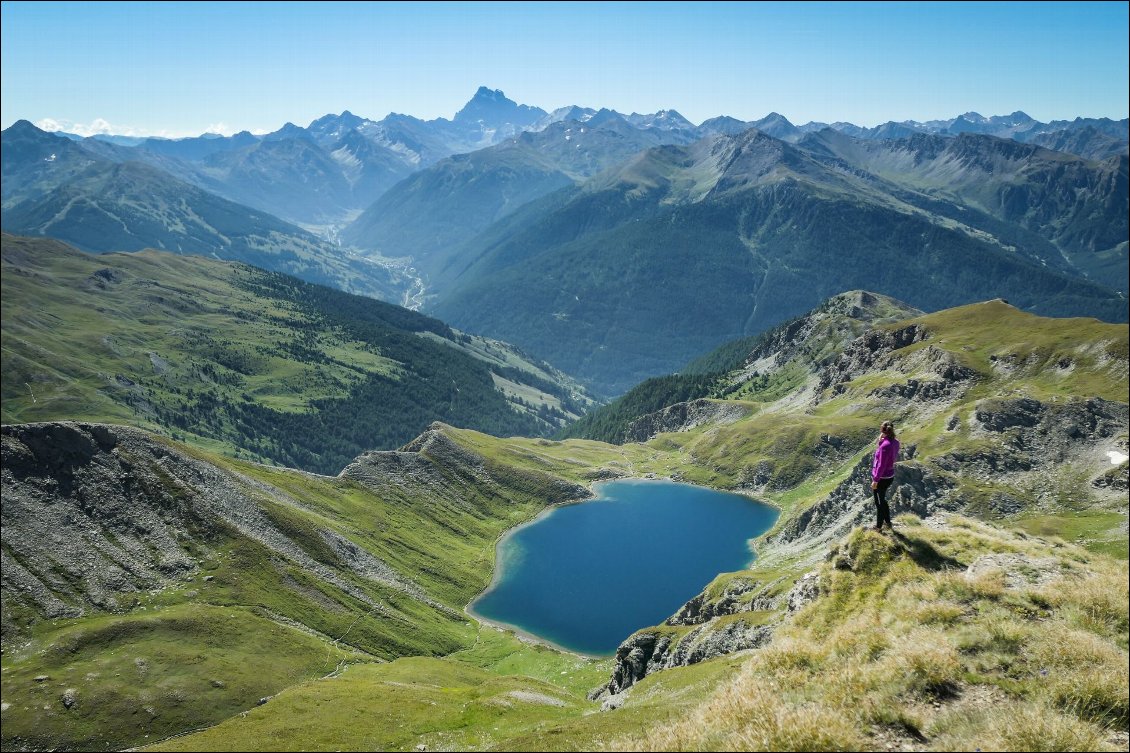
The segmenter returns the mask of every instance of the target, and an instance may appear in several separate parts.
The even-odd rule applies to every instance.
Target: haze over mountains
[[[452,120],[332,115],[267,134],[181,139],[66,138],[21,121],[3,132],[2,561],[3,750],[457,749],[1016,750],[1125,748],[1130,712],[1127,690],[1128,185],[1127,120],[1036,123],[1022,114],[860,128],[844,123],[795,126],[775,112],[753,123],[722,116],[695,126],[673,110],[631,115],[576,106],[548,112],[483,88]],[[595,483],[624,478],[677,480],[754,496],[781,510],[748,568],[718,575],[658,626],[641,625],[606,659],[566,654],[476,620],[466,608],[492,581],[499,536],[556,506],[590,499]],[[890,497],[898,533],[871,531],[870,464],[879,420],[894,419],[903,447]],[[615,557],[598,574],[616,578]]]
[[[378,122],[346,111],[258,136],[247,133],[176,140],[60,137],[21,121],[3,132],[3,229],[12,233],[48,235],[96,252],[152,247],[242,261],[433,312],[461,329],[510,341],[611,396],[650,376],[669,372],[724,341],[758,333],[847,288],[868,288],[928,310],[1000,296],[1036,313],[1127,320],[1127,119],[1085,118],[1041,124],[1021,112],[987,118],[971,112],[943,121],[887,123],[870,129],[846,123],[794,125],[776,112],[752,122],[719,115],[696,126],[673,110],[631,115],[576,106],[546,112],[484,87],[450,120],[391,114]]]

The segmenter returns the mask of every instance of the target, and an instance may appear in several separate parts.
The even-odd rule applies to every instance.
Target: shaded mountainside
[[[555,122],[536,132],[525,132],[492,147],[442,160],[395,186],[342,231],[342,239],[355,247],[393,257],[411,256],[414,264],[428,275],[431,283],[439,283],[463,242],[525,204],[621,162],[647,148],[679,139],[672,132],[637,129],[619,117],[603,117],[605,110],[582,122],[572,119]]]
[[[450,267],[444,295],[432,307],[433,312],[465,330],[488,333],[527,348],[612,395],[650,376],[671,371],[724,342],[757,333],[801,314],[843,289],[862,288],[889,295],[925,311],[1002,296],[1025,310],[1054,315],[1093,315],[1111,321],[1126,321],[1128,302],[1113,289],[1081,279],[1078,274],[1046,260],[1059,255],[1048,239],[1025,250],[1016,232],[1002,240],[978,226],[962,224],[904,198],[875,176],[860,175],[752,130],[737,137],[718,137],[685,147],[661,146],[582,185],[530,203],[486,230],[458,252],[467,267]],[[1127,213],[1117,214],[1116,184],[1102,210],[1116,235]],[[1090,219],[1088,228],[1105,226],[1106,220]]]
[[[920,135],[896,141],[862,142],[825,131],[808,136],[802,144],[813,151],[827,150],[854,167],[908,189],[951,201],[1033,232],[1053,244],[1073,268],[1126,293],[1128,220],[1130,192],[1126,154],[1115,154],[1098,163],[1035,146],[1004,139],[964,134],[956,138]],[[1043,261],[1057,263],[1045,255]]]
[[[237,204],[178,179],[162,169],[136,161],[114,162],[84,151],[68,139],[44,133],[23,120],[4,131],[4,199],[3,228],[7,232],[54,237],[93,252],[128,251],[157,248],[176,253],[201,255],[253,264],[345,290],[381,298],[395,297],[400,286],[385,268],[369,260],[353,256],[303,230],[255,209]]]
[[[1078,155],[1088,159],[1099,161],[1127,153],[1128,143],[1126,139],[1106,134],[1091,125],[1077,130],[1063,130],[1038,135],[1031,138],[1030,142],[1046,148]]]
[[[178,179],[232,201],[264,211],[306,227],[331,228],[344,224],[396,182],[418,168],[411,158],[356,131],[366,123],[347,112],[340,116],[326,116],[305,129],[289,124],[274,133],[257,137],[245,131],[230,137],[217,136],[175,140],[149,139],[130,146],[111,144],[94,137],[80,141],[82,149],[113,162],[140,162],[162,170]]]
[[[229,452],[330,474],[363,450],[400,447],[436,419],[500,434],[549,432],[580,413],[590,400],[577,385],[546,365],[533,363],[503,344],[457,334],[441,322],[406,309],[242,265],[160,253],[86,255],[55,241],[3,236],[3,415],[6,422],[69,418],[135,422]]]
[[[805,375],[832,359],[850,342],[877,322],[899,320],[924,313],[889,298],[861,290],[835,296],[808,313],[757,336],[728,343],[691,363],[679,373],[647,380],[608,404],[594,409],[562,431],[560,436],[594,439],[618,444],[627,441],[646,441],[656,434],[686,426],[687,401],[695,401],[700,406],[693,411],[701,415],[708,403],[701,399],[738,394],[749,396],[754,389],[760,395],[785,392],[802,382]],[[741,370],[746,379],[735,378],[733,372]]]
[[[536,151],[508,142],[504,146],[453,156],[411,176],[386,193],[342,232],[342,239],[351,245],[392,257],[411,256],[414,266],[426,272],[444,265],[452,249],[463,239],[478,232],[525,203],[574,182]]]
[[[226,198],[276,214],[291,221],[320,225],[337,223],[371,203],[398,181],[413,172],[414,166],[403,157],[351,131],[336,142],[323,146],[308,138],[292,138],[275,141],[265,140],[241,149],[220,152],[205,159],[197,169],[197,183]]]

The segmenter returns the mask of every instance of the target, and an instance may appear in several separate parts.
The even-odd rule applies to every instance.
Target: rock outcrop
[[[564,503],[588,498],[593,495],[587,488],[551,475],[492,463],[458,444],[444,433],[445,425],[435,422],[417,438],[397,451],[375,451],[363,453],[341,471],[340,477],[358,481],[375,490],[409,486],[441,495],[457,505],[466,501],[457,488],[462,485],[472,486],[481,491],[503,495],[503,490],[532,489],[548,503]]]
[[[786,592],[781,592],[782,578],[765,585],[749,578],[738,577],[731,580],[720,596],[711,598],[704,592],[688,602],[661,627],[639,631],[628,638],[617,649],[614,668],[609,682],[590,693],[591,698],[620,695],[652,672],[679,666],[686,666],[720,656],[761,647],[769,642],[776,627],[784,617],[802,608],[816,598],[819,591],[819,578],[814,571],[802,577]],[[764,614],[776,612],[770,622],[765,622]],[[739,601],[738,597],[755,591],[751,598]],[[694,626],[688,631],[679,631],[676,626]]]
[[[194,578],[225,542],[242,535],[254,540],[282,561],[286,561],[378,611],[384,608],[357,584],[368,580],[402,592],[460,620],[459,612],[430,598],[421,588],[365,548],[329,528],[315,527],[308,542],[295,539],[296,533],[269,511],[272,505],[302,508],[303,504],[271,485],[206,462],[153,435],[134,428],[84,423],[62,422],[2,426],[2,580],[5,602],[20,604],[45,618],[76,617],[93,610],[120,611],[134,607],[140,594]],[[379,458],[359,458],[344,475],[362,483],[441,485],[461,476],[475,478],[486,473],[484,464],[435,431],[413,452],[377,454]],[[310,555],[311,545],[331,554],[332,566]],[[558,482],[560,494],[588,493],[579,486]],[[459,498],[448,489],[447,499]]]
[[[866,291],[857,290],[840,294],[831,298],[808,314],[781,325],[767,333],[759,344],[747,357],[738,381],[744,381],[754,374],[770,374],[790,362],[801,361],[815,370],[822,368],[837,357],[844,346],[878,323],[895,321],[920,315],[922,312],[894,299]]]
[[[692,401],[677,403],[656,412],[644,415],[630,423],[626,432],[626,442],[646,442],[661,433],[687,431],[708,423],[719,425],[731,424],[748,416],[748,410],[739,404],[705,399],[697,399]]]

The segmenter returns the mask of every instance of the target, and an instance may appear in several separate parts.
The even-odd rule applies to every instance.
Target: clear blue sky
[[[1020,109],[1040,120],[1128,116],[1130,4],[1029,2],[983,3],[381,3],[126,3],[2,2],[1,128],[19,119],[51,120],[89,130],[102,120],[116,133],[198,134],[210,129],[268,131],[290,121],[303,125],[324,114],[346,110],[378,120],[392,110],[425,118],[451,117],[481,85],[502,89],[513,100],[550,109],[570,104],[643,112],[672,107],[696,123],[722,113],[750,121],[777,110],[794,122],[846,120],[866,127],[890,120],[947,118],[971,110],[990,116]]]

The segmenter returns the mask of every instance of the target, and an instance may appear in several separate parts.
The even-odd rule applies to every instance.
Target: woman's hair
[[[892,421],[887,420],[883,422],[881,426],[881,433],[895,439],[895,429]]]

